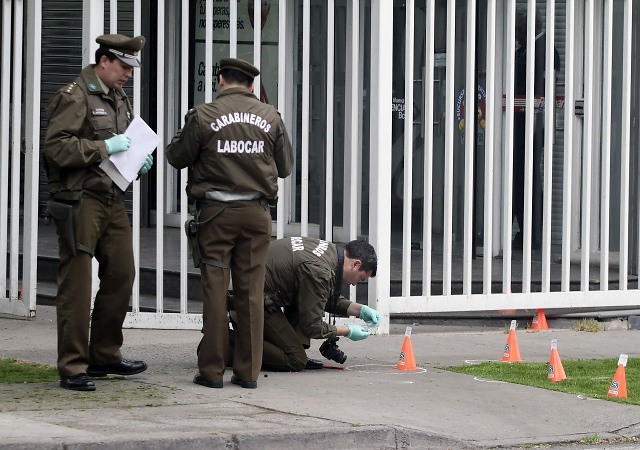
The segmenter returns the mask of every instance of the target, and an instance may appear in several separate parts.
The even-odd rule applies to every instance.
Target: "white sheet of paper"
[[[152,153],[157,147],[160,141],[157,135],[146,123],[142,118],[136,116],[127,129],[124,134],[128,136],[131,140],[131,146],[127,151],[114,154],[100,164],[100,168],[107,173],[120,188],[124,191],[135,178],[146,159],[147,155]]]

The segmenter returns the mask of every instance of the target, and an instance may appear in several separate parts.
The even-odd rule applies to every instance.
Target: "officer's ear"
[[[106,55],[102,54],[98,62],[98,65],[101,66],[111,61],[109,59]]]
[[[352,265],[352,266],[355,271],[359,271],[362,265],[362,261],[359,259],[354,259]]]

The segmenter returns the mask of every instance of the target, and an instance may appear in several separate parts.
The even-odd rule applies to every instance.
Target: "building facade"
[[[273,210],[274,237],[308,235],[343,242],[360,237],[368,239],[377,249],[381,265],[363,300],[385,313],[467,313],[544,308],[575,311],[628,309],[637,304],[640,160],[638,154],[637,44],[637,0],[253,0],[125,1],[77,0],[68,2],[3,0],[2,6],[2,64],[0,250],[8,255],[6,263],[0,261],[0,292],[8,292],[0,302],[1,310],[23,315],[34,314],[37,285],[37,231],[48,193],[39,155],[46,122],[42,112],[48,98],[92,60],[95,36],[109,31],[147,36],[142,65],[128,91],[136,108],[162,139],[152,173],[136,183],[127,196],[136,240],[141,226],[156,230],[156,315],[139,312],[140,285],[136,283],[129,323],[133,326],[198,327],[198,316],[188,309],[186,239],[180,239],[180,312],[163,313],[165,230],[179,227],[186,220],[185,171],[178,172],[164,162],[163,147],[179,128],[189,107],[216,97],[217,60],[232,55],[251,61],[262,69],[255,94],[278,107],[289,128],[296,151],[296,171],[281,184],[279,203]]]

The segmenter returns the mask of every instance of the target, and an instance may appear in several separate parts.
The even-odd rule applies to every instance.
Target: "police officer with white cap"
[[[49,101],[46,111],[49,121],[44,146],[45,162],[51,197],[47,207],[56,225],[59,242],[58,290],[57,294],[58,354],[57,364],[63,388],[81,391],[93,391],[97,388],[92,378],[110,374],[131,375],[143,372],[147,367],[146,362],[123,359],[120,350],[123,341],[122,326],[128,307],[135,274],[132,244],[132,230],[124,203],[124,193],[99,166],[114,153],[126,152],[130,146],[130,139],[124,133],[133,118],[132,106],[122,87],[132,75],[134,68],[140,65],[138,53],[145,45],[144,36],[130,37],[118,34],[108,34],[97,37],[96,42],[100,45],[95,54],[95,63],[85,67],[76,79],[59,90]],[[92,260],[95,256],[99,265],[100,288],[96,294],[94,308],[91,314],[92,278]],[[154,163],[150,154],[138,172],[145,175]]]

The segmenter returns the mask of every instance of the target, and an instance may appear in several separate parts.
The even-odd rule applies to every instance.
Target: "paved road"
[[[97,392],[80,393],[61,390],[56,382],[0,386],[0,448],[71,449],[82,448],[119,449],[150,448],[304,449],[347,448],[526,448],[533,444],[547,444],[543,448],[637,448],[640,444],[640,407],[598,400],[517,385],[484,381],[442,370],[445,366],[462,364],[471,360],[499,360],[507,338],[503,327],[413,326],[412,344],[419,371],[395,370],[403,340],[404,325],[395,325],[390,336],[374,336],[360,343],[341,339],[339,344],[348,356],[344,370],[332,369],[294,373],[262,372],[257,390],[246,390],[229,383],[230,373],[226,374],[224,389],[207,389],[190,382],[196,369],[195,348],[201,334],[193,331],[125,330],[124,357],[145,359],[150,367],[147,372],[130,378],[116,377],[97,381]],[[519,348],[525,361],[548,361],[550,339],[557,338],[561,359],[614,357],[627,352],[630,358],[640,357],[640,330],[625,330],[584,333],[565,328],[541,332],[518,331]],[[39,306],[36,320],[0,319],[0,356],[51,364],[55,361],[55,313],[52,307]],[[574,443],[595,438],[617,440],[616,444],[579,445]],[[321,360],[315,344],[309,355]]]

